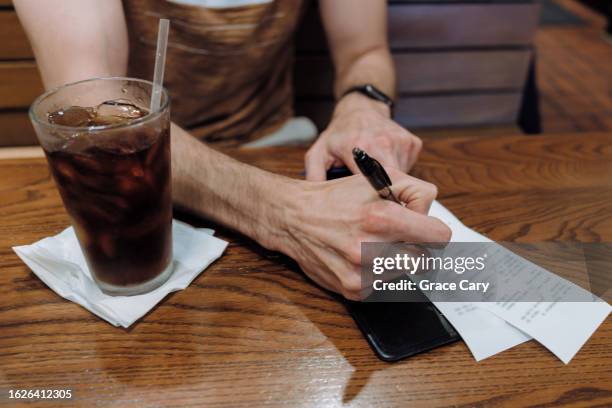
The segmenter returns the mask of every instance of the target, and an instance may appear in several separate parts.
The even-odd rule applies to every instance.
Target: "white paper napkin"
[[[12,247],[16,253],[44,283],[61,296],[82,306],[115,326],[128,327],[150,310],[169,293],[184,289],[207,267],[224,252],[228,243],[211,235],[215,232],[209,229],[198,229],[179,221],[173,220],[173,241],[174,271],[168,281],[158,288],[148,293],[134,296],[111,296],[102,292],[92,279],[72,226],[55,236],[46,238],[30,245]]]

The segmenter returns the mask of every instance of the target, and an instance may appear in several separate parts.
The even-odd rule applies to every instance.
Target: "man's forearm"
[[[319,0],[321,16],[335,67],[336,80],[334,88],[335,94],[338,99],[349,87],[371,83],[392,98],[395,94],[395,76],[393,63],[390,55],[387,34],[387,0]]]
[[[338,102],[334,112],[334,116],[362,110],[371,110],[380,112],[384,117],[389,117],[391,114],[389,107],[379,101],[375,101],[356,93],[342,97],[347,90],[354,86],[366,84],[372,84],[386,94],[393,98],[395,97],[395,72],[393,63],[387,47],[380,47],[367,52],[363,54],[349,63],[345,63],[346,67],[340,65],[336,76],[335,93]]]
[[[292,202],[289,198],[292,191],[295,187],[296,181],[246,165],[208,147],[175,124],[171,127],[172,137],[172,173],[174,202],[178,206],[237,230],[250,237],[268,248],[277,249],[277,244],[282,237],[284,214],[291,210]]]
[[[339,66],[336,73],[335,92],[337,99],[349,88],[356,85],[360,85],[368,83],[372,84],[391,97],[395,97],[396,89],[395,69],[390,53],[387,47],[382,47],[370,50],[349,62],[345,63],[346,66]]]

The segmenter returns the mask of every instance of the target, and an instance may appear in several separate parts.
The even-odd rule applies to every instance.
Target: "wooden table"
[[[244,407],[277,406],[323,407],[348,406],[491,406],[612,405],[612,323],[609,318],[567,366],[533,340],[477,364],[462,341],[394,364],[380,362],[373,354],[343,307],[322,291],[308,283],[286,258],[266,251],[236,234],[220,231],[230,243],[226,254],[185,290],[171,295],[129,330],[115,328],[75,304],[62,299],[37,279],[9,248],[60,232],[69,222],[42,158],[0,160],[0,406],[15,406],[17,401],[8,399],[8,389],[71,388],[74,406],[147,406],[233,406]],[[440,199],[468,225],[496,240],[532,241],[549,240],[612,241],[612,134],[538,136],[498,136],[490,138],[452,138],[427,142],[415,174],[439,185]],[[303,150],[288,148],[274,150],[233,152],[236,157],[273,171],[297,177],[301,170]],[[52,406],[53,402],[40,402],[41,406]],[[205,221],[189,220],[206,226]]]

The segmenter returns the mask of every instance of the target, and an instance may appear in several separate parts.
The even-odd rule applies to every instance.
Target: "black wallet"
[[[339,298],[357,324],[370,346],[379,358],[385,361],[395,361],[457,341],[461,337],[441,313],[424,295],[420,293],[421,301],[405,302],[357,302]],[[327,173],[328,180],[344,177],[353,174],[345,167],[330,169]]]

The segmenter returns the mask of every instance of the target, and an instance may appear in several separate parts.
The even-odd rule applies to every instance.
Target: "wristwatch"
[[[385,104],[389,107],[390,111],[390,116],[393,117],[393,112],[394,104],[393,99],[388,96],[373,85],[371,84],[365,84],[356,86],[350,88],[342,94],[342,97],[354,92],[357,92],[371,99],[381,102]]]

